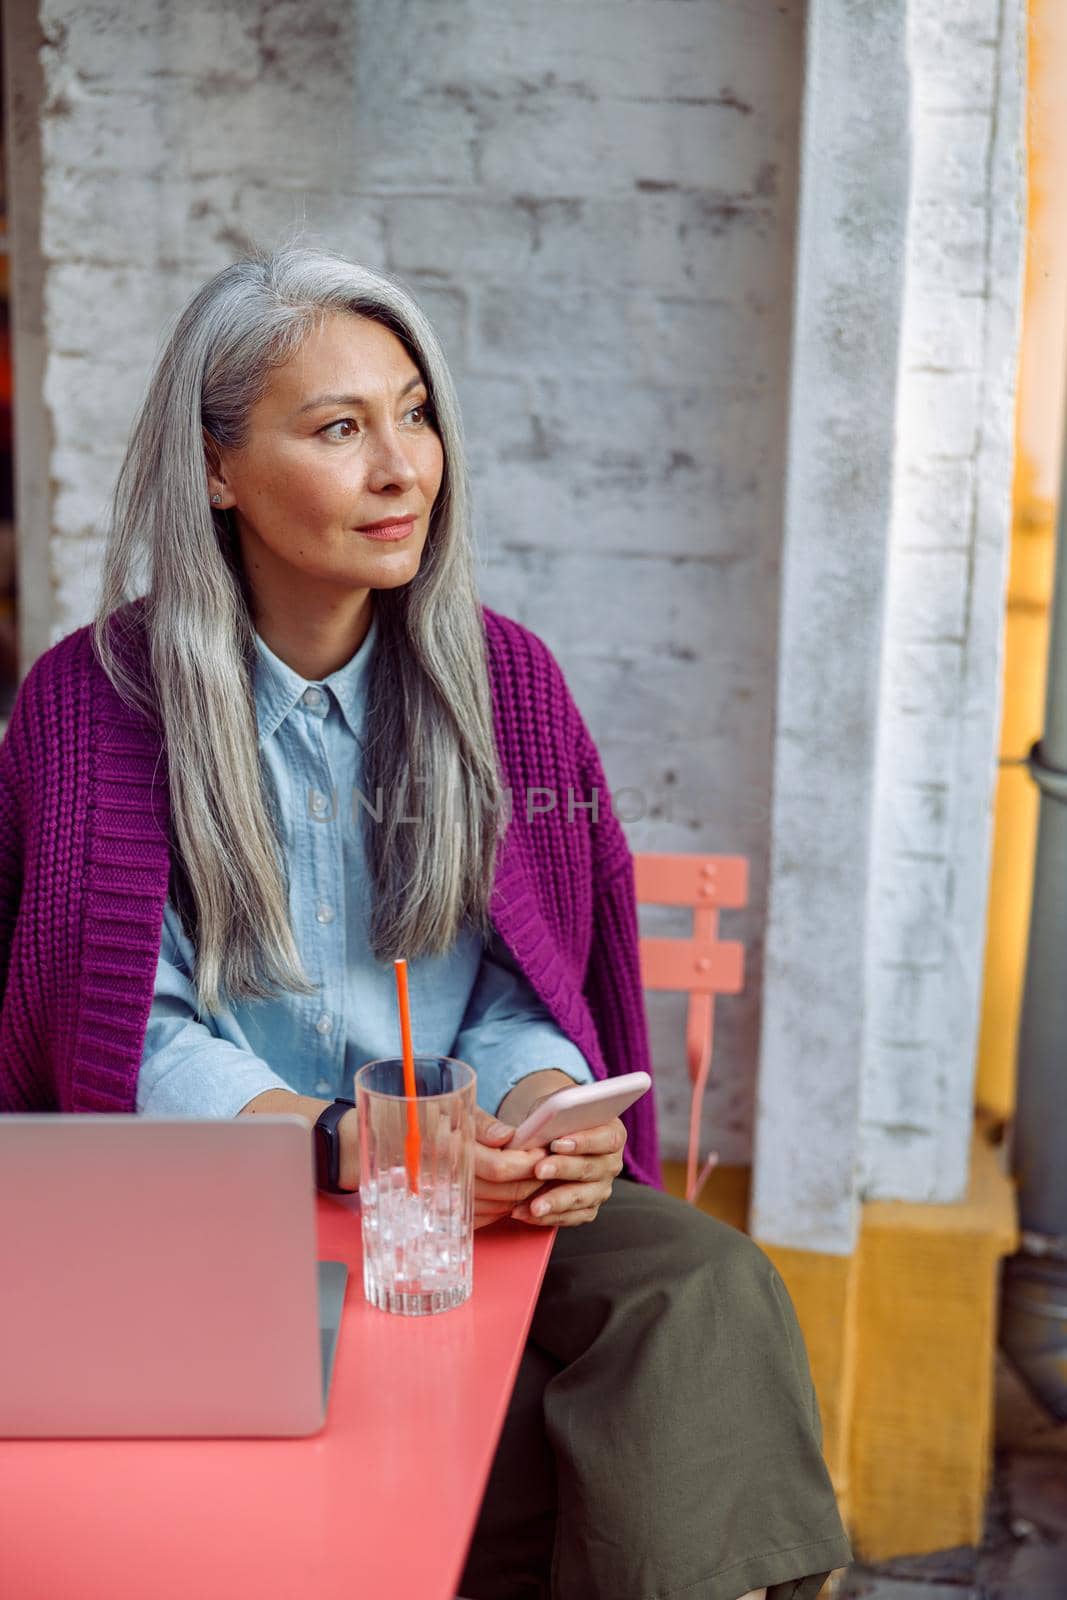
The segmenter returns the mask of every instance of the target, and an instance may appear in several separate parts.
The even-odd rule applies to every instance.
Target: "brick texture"
[[[728,1161],[749,1157],[773,737],[776,587],[803,28],[801,0],[748,8],[716,0],[647,0],[576,5],[559,0],[392,0],[387,27],[372,0],[108,1],[44,0],[23,25],[41,31],[41,223],[49,528],[37,530],[28,558],[46,566],[51,606],[33,654],[91,615],[107,497],[160,334],[195,286],[252,241],[271,243],[291,224],[407,282],[439,329],[458,384],[470,446],[484,598],[540,631],[557,653],[603,753],[612,788],[637,791],[624,802],[634,848],[742,852],[752,858],[753,905],[725,920],[723,933],[748,945],[750,984],[745,996],[722,1004],[706,1131]],[[676,1005],[653,1007],[667,1154],[682,1151],[687,1123]]]

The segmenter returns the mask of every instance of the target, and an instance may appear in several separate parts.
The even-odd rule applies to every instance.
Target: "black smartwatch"
[[[314,1140],[317,1189],[332,1193],[345,1193],[356,1192],[343,1189],[339,1184],[340,1158],[340,1142],[338,1127],[341,1119],[356,1103],[352,1100],[339,1097],[322,1111],[314,1125]]]

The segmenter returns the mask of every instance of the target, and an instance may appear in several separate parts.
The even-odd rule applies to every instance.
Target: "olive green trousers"
[[[771,1260],[748,1236],[670,1196],[621,1178],[594,1222],[558,1231],[459,1590],[468,1600],[732,1600],[767,1585],[769,1600],[814,1600],[830,1570],[849,1564],[851,1553],[822,1454],[820,1417],[803,1340],[788,1293]]]

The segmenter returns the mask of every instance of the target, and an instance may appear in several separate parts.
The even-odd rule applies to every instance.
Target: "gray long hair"
[[[204,440],[238,448],[246,439],[249,410],[266,390],[272,370],[289,359],[326,315],[342,310],[376,320],[396,333],[423,374],[443,448],[444,472],[419,572],[408,585],[374,593],[377,637],[368,683],[362,792],[386,797],[381,822],[364,817],[374,902],[370,944],[378,960],[445,952],[468,922],[486,932],[503,795],[494,737],[484,629],[474,574],[467,470],[458,401],[437,335],[411,295],[396,281],[325,250],[294,241],[273,252],[254,252],[214,275],[187,305],[157,363],[118,477],[92,638],[97,655],[120,696],[158,724],[167,755],[171,819],[171,894],[197,950],[194,978],[201,1008],[211,1011],[240,998],[317,992],[303,968],[289,918],[287,873],[259,755],[252,673],[256,654],[251,600],[229,515],[209,507]],[[130,672],[113,644],[109,617],[133,596],[142,570],[151,681]]]

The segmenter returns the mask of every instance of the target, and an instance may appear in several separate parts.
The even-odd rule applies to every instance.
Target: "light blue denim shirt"
[[[378,627],[374,620],[362,645],[346,664],[319,682],[306,681],[272,652],[258,635],[254,690],[261,759],[276,805],[281,842],[289,865],[291,922],[304,967],[319,993],[245,1001],[199,1020],[192,977],[195,955],[171,901],[166,901],[159,963],[136,1093],[136,1111],[149,1115],[233,1116],[265,1089],[282,1089],[322,1098],[353,1094],[353,1074],[365,1061],[400,1053],[393,963],[377,963],[368,944],[371,898],[361,819],[362,730],[365,684]],[[408,961],[413,1040],[416,1053],[442,1053],[464,1060],[476,1069],[478,1104],[493,1113],[513,1085],[530,1072],[556,1067],[581,1083],[594,1077],[582,1054],[559,1029],[496,934],[487,945],[470,930],[445,955]]]

